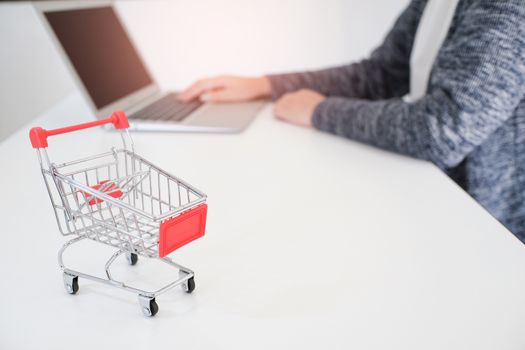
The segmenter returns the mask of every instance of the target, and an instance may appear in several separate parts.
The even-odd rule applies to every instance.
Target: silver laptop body
[[[97,118],[105,118],[115,110],[124,110],[130,119],[131,130],[152,131],[207,132],[238,132],[245,128],[264,105],[264,101],[221,104],[203,104],[198,101],[183,103],[177,100],[175,92],[163,92],[153,80],[147,68],[131,40],[112,4],[109,0],[91,1],[47,1],[33,3],[44,25],[77,84]]]

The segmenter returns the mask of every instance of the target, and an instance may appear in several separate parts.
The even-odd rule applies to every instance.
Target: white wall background
[[[198,77],[226,72],[251,75],[272,72],[318,68],[347,62],[364,57],[379,43],[408,0],[219,0],[143,0],[139,1],[117,1],[117,9],[154,76],[162,87],[180,89]],[[30,3],[0,3],[0,140],[60,100],[75,88],[73,83],[40,23]]]
[[[73,89],[73,85],[50,41],[39,22],[35,12],[29,3],[0,3],[0,141],[34,117],[51,106]]]

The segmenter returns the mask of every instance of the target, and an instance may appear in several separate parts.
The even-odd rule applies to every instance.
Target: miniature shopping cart
[[[87,123],[48,131],[38,127],[30,129],[30,139],[34,149],[35,147],[61,235],[74,237],[64,244],[57,254],[67,293],[74,294],[79,290],[78,279],[80,277],[114,286],[137,294],[142,311],[148,316],[154,316],[159,310],[155,300],[157,296],[177,286],[181,286],[189,294],[195,289],[194,272],[172,261],[167,255],[182,246],[204,235],[207,209],[205,194],[182,180],[160,169],[135,153],[132,139],[127,130],[129,126],[127,118],[123,112],[115,112],[108,118]],[[122,148],[113,148],[108,152],[62,164],[51,163],[46,150],[48,137],[111,123],[119,131],[122,139]],[[126,256],[130,265],[136,265],[139,256],[158,259],[178,270],[178,279],[155,291],[146,291],[126,284],[113,278],[110,271],[111,264],[121,255]],[[101,278],[67,268],[63,262],[62,254],[69,246],[85,239],[90,239],[118,249],[105,264],[106,278]]]

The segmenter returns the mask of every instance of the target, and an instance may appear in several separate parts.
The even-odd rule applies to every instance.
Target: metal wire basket
[[[36,149],[45,184],[49,194],[60,232],[66,236],[71,235],[76,237],[65,243],[59,252],[59,263],[63,273],[66,290],[73,295],[78,291],[78,276],[115,286],[138,294],[143,312],[149,316],[155,315],[159,309],[154,297],[180,284],[189,293],[195,288],[194,272],[174,262],[167,255],[182,246],[204,235],[207,214],[206,195],[191,185],[154,165],[135,153],[132,139],[127,130],[129,125],[124,112],[115,112],[108,118],[88,123],[52,130],[32,127],[30,134],[32,146]],[[51,163],[46,150],[48,137],[111,123],[120,131],[123,148],[113,148],[108,152],[60,164]],[[116,280],[111,276],[110,266],[120,254],[125,254],[130,264],[135,265],[139,256],[158,259],[178,269],[180,278],[155,291],[145,291]],[[64,265],[62,255],[67,247],[85,238],[118,248],[105,265],[106,279],[69,269]]]

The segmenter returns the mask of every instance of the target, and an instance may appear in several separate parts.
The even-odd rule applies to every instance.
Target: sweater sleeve
[[[463,14],[454,26],[454,30],[440,50],[432,71],[427,94],[415,103],[406,103],[400,99],[377,101],[337,97],[329,97],[317,107],[313,116],[313,123],[316,128],[396,152],[431,161],[443,168],[455,167],[475,148],[508,119],[525,95],[525,7],[522,0],[478,1],[463,2]]]
[[[305,88],[315,90],[327,96],[334,96],[353,97],[374,100],[406,95],[409,89],[409,60],[417,26],[427,0],[413,0],[402,13],[380,47],[374,50],[370,57],[358,63],[332,68],[315,71],[274,75],[268,75],[272,86],[272,96],[274,100],[286,93]]]

